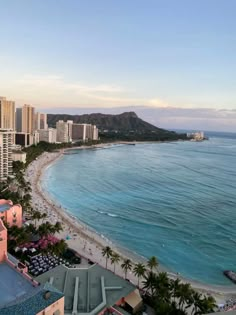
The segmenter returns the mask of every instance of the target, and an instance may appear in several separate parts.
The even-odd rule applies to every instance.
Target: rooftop
[[[32,292],[23,299],[22,299],[13,305],[13,304],[7,307],[1,308],[0,309],[0,314],[3,315],[16,315],[20,314],[29,315],[35,315],[63,297],[63,294],[50,285],[51,284],[46,283],[45,285],[37,287],[33,293]],[[47,298],[45,298],[45,293],[49,294]]]
[[[134,285],[111,272],[97,265],[90,266],[89,268],[68,268],[63,265],[61,265],[37,277],[36,280],[42,284],[48,282],[60,291],[64,293],[65,297],[65,315],[78,314],[83,315],[87,314],[92,315],[98,314],[102,310],[107,307],[112,306],[123,297],[125,297],[136,289]]]
[[[26,294],[36,289],[33,285],[18,272],[13,268],[9,266],[6,262],[0,264],[0,285],[1,289],[0,300],[0,308],[6,305],[7,305],[20,297],[22,297]],[[1,311],[0,312],[2,315]]]

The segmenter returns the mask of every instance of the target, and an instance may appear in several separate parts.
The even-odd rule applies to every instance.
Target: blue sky
[[[50,0],[46,1],[10,0],[0,0],[0,37],[1,41],[0,60],[1,69],[0,84],[0,93],[21,102],[30,102],[42,107],[51,106],[101,106],[105,107],[135,105],[221,108],[236,109],[236,61],[236,22],[235,18],[236,0],[168,0],[163,1],[153,0],[82,0]]]
[[[236,7],[236,0],[118,0],[50,0],[44,1],[12,0],[0,0],[0,38],[1,42],[0,57],[0,95],[16,100],[17,104],[30,103],[39,108],[78,107],[110,108],[120,106],[145,105],[150,107],[221,109],[236,110],[236,21],[235,17]]]

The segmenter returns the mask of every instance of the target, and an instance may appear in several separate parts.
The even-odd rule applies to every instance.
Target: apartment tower
[[[14,132],[9,130],[0,129],[0,181],[5,181],[8,177],[8,176],[12,175],[12,146],[14,142]]]
[[[4,97],[0,97],[0,128],[3,129],[8,129],[15,130],[15,102],[13,101],[8,100]]]
[[[47,121],[47,114],[37,112],[35,115],[35,130],[39,130],[44,129],[46,130],[48,128]]]

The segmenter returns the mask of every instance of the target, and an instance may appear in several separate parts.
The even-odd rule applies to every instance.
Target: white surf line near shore
[[[105,267],[105,259],[102,255],[101,251],[104,246],[109,246],[123,258],[130,258],[134,263],[141,262],[145,262],[145,260],[141,257],[133,255],[127,250],[122,250],[118,245],[118,247],[106,238],[100,235],[84,224],[54,201],[52,197],[44,190],[40,184],[43,173],[49,166],[63,156],[64,150],[59,150],[61,151],[51,153],[45,152],[28,166],[25,177],[31,183],[32,193],[32,207],[42,212],[46,212],[48,216],[48,220],[52,223],[60,220],[63,224],[64,231],[56,236],[65,240],[68,235],[70,239],[66,241],[70,247],[78,252],[82,256]],[[192,286],[202,292],[212,294],[218,301],[222,301],[230,297],[236,296],[236,287],[218,286],[209,285],[200,283],[183,278],[179,275],[168,272],[168,275],[172,278],[179,277],[182,281],[191,283]],[[129,272],[126,277],[135,284],[137,284],[138,280],[131,271]],[[119,276],[124,277],[124,273],[120,265],[121,265],[122,261],[116,265],[116,272]],[[105,145],[96,145],[98,146],[71,148],[71,150],[80,149],[101,148]],[[113,270],[115,265],[111,265],[108,261],[108,269]]]

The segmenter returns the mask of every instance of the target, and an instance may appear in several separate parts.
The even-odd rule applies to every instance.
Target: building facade
[[[49,129],[42,129],[38,130],[39,134],[39,139],[40,141],[44,141],[50,143],[56,143],[57,141],[57,129],[51,128],[47,128]]]
[[[23,152],[18,150],[14,150],[13,152],[12,150],[12,161],[19,161],[25,164],[26,162],[26,152]]]
[[[3,222],[0,217],[0,285],[5,290],[0,296],[0,314],[3,315],[43,315],[64,315],[64,295],[53,287],[48,283],[41,285],[30,276],[27,272],[27,266],[18,261],[7,252],[7,230]]]
[[[35,115],[35,130],[39,130],[44,129],[46,130],[48,128],[47,121],[47,114],[37,112]]]
[[[70,142],[72,140],[69,137],[69,125],[68,123],[61,120],[60,120],[56,123],[57,137],[57,142],[66,143]]]
[[[0,97],[0,128],[3,129],[10,129],[15,130],[15,102],[13,101],[8,100],[4,97]]]
[[[27,147],[34,144],[33,137],[34,136],[28,133],[20,132],[16,132],[15,137],[15,144],[18,145],[22,146],[23,147]]]
[[[12,146],[14,143],[14,132],[10,130],[0,130],[0,181],[5,181],[8,177],[8,176],[12,175]]]
[[[13,205],[12,201],[3,199],[0,199],[0,218],[5,222],[7,222],[10,227],[14,225],[21,227],[22,225],[22,209],[21,205]]]
[[[21,108],[18,108],[16,114],[17,112],[17,119],[16,117],[17,126],[21,126],[21,130],[20,131],[18,127],[18,130],[16,131],[21,132],[33,134],[34,130],[35,130],[34,126],[35,122],[35,118],[34,114],[35,108],[30,105],[25,105]],[[20,123],[21,120],[21,125]]]
[[[94,140],[98,140],[98,130],[95,125],[87,124],[73,124],[72,127],[72,141],[85,141]]]
[[[22,108],[16,108],[16,132],[22,132]]]

